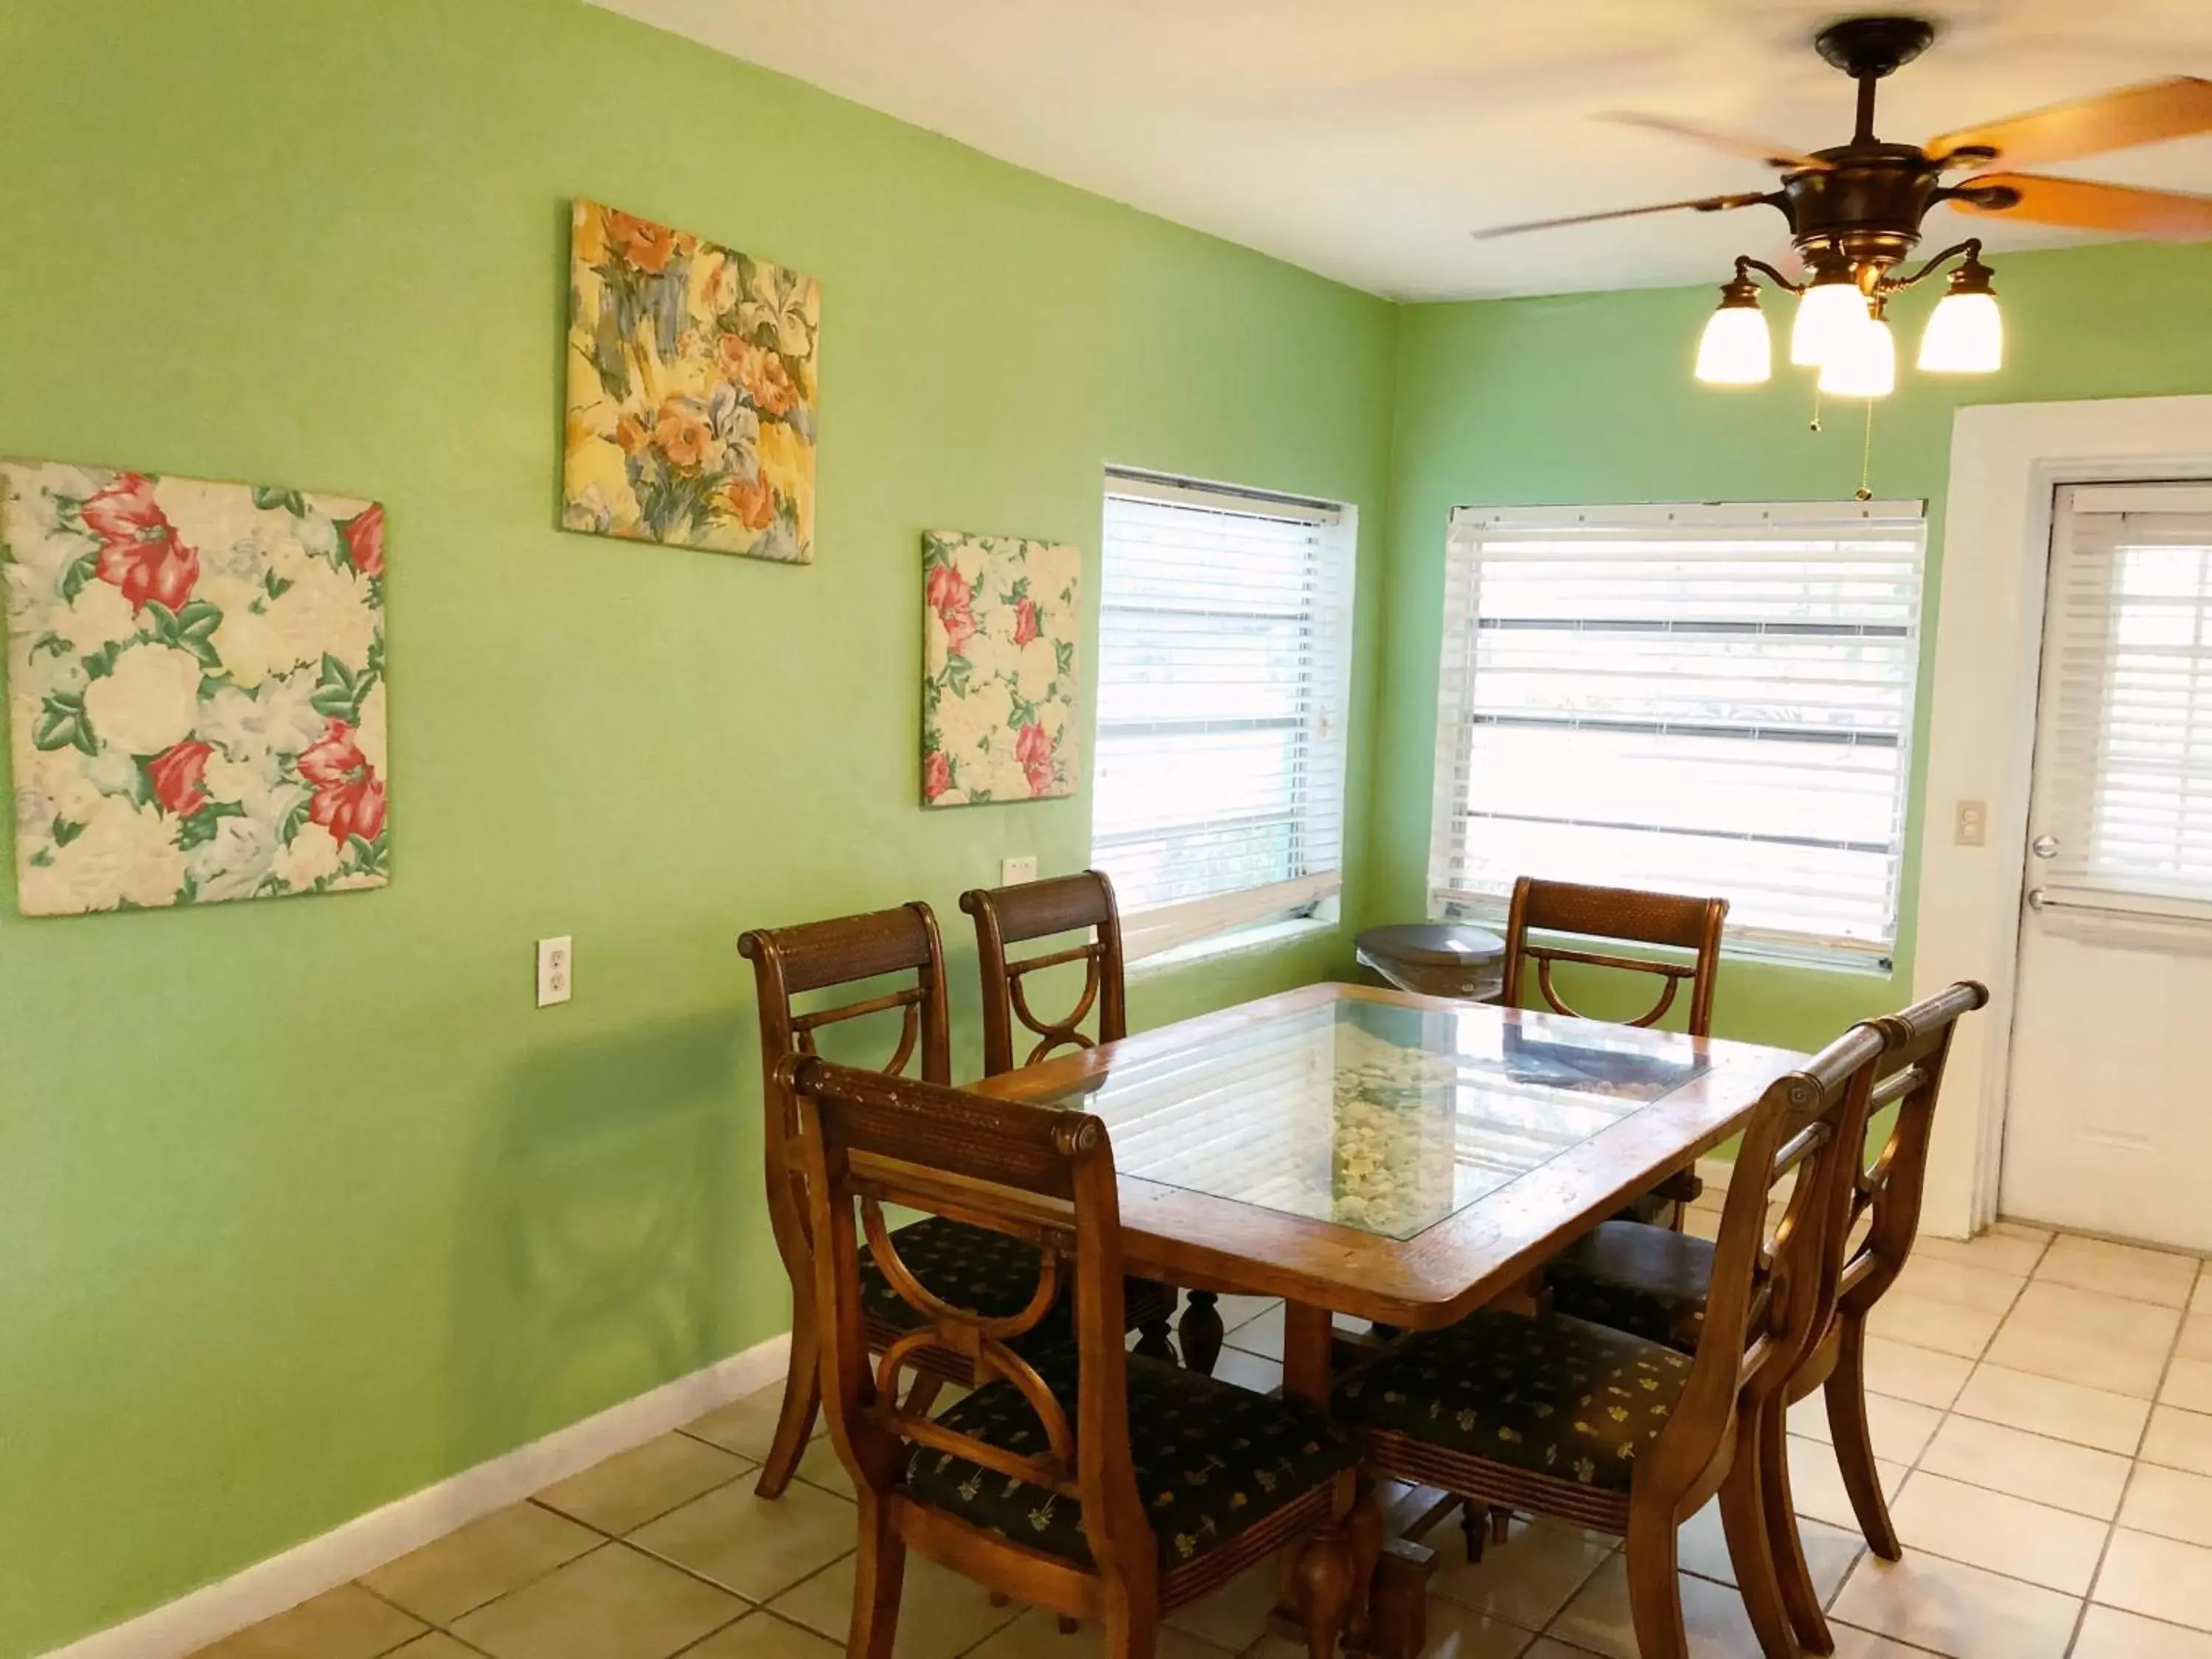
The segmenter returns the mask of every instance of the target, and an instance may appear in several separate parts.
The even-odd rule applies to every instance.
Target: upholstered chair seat
[[[1042,1264],[1037,1249],[1005,1234],[941,1217],[928,1217],[893,1231],[899,1255],[925,1286],[945,1301],[988,1317],[1006,1319],[1021,1312],[1036,1290]],[[871,1327],[880,1332],[911,1330],[926,1322],[918,1310],[896,1293],[872,1259],[866,1259],[860,1269],[862,1303]],[[1171,1316],[1175,1293],[1152,1281],[1130,1276],[1123,1281],[1130,1327]],[[1016,1345],[1025,1351],[1055,1346],[1073,1340],[1072,1304],[1063,1297],[1035,1329]]]
[[[1310,1405],[1263,1395],[1182,1368],[1133,1356],[1127,1361],[1128,1419],[1142,1429],[1128,1443],[1138,1490],[1156,1535],[1164,1568],[1181,1566],[1243,1534],[1303,1493],[1358,1462],[1353,1437]],[[907,1489],[917,1498],[1015,1542],[1087,1565],[1092,1561],[1079,1502],[979,1466],[953,1453],[916,1446],[906,1466]],[[1045,1451],[1046,1434],[1035,1411],[1014,1383],[1000,1381],[979,1389],[939,1414],[941,1424],[992,1445],[1029,1456]],[[1036,1371],[1074,1420],[1078,1368],[1073,1350],[1064,1349],[1036,1359]]]
[[[1339,1384],[1334,1400],[1339,1417],[1370,1427],[1391,1430],[1455,1451],[1566,1481],[1626,1493],[1637,1456],[1663,1431],[1683,1391],[1692,1362],[1670,1346],[1557,1314],[1535,1318],[1480,1310],[1452,1327],[1407,1338]]]

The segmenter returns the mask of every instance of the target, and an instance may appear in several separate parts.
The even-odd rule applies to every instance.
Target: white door
[[[2000,1207],[2008,1216],[2197,1250],[2212,1250],[2212,483],[2072,486],[2058,490],[2055,507],[2004,1143]]]

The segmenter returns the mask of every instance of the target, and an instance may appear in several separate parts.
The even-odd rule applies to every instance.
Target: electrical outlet
[[[573,988],[573,941],[570,936],[539,939],[537,949],[537,1005],[543,1007],[569,1001]]]
[[[1002,860],[1000,886],[1008,886],[1031,883],[1038,878],[1038,860],[1035,855]]]
[[[1954,843],[1960,846],[1980,847],[1985,845],[1987,823],[1987,806],[1984,801],[1978,799],[1960,799],[1955,805]]]

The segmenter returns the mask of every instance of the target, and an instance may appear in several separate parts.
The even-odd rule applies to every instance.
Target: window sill
[[[1335,930],[1339,924],[1330,917],[1297,917],[1237,928],[1188,942],[1130,963],[1127,971],[1133,977],[1156,970],[1183,967],[1223,957],[1267,949]]]

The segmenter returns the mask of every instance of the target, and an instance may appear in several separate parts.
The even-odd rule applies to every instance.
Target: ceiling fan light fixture
[[[1845,335],[1869,317],[1867,298],[1848,270],[1834,270],[1820,275],[1799,298],[1790,339],[1790,362],[1799,367],[1821,367]]]
[[[1720,305],[1708,320],[1700,340],[1695,371],[1698,380],[1711,385],[1742,386],[1765,384],[1771,375],[1771,340],[1767,321],[1759,305],[1757,284],[1741,274],[1723,288]]]
[[[1873,398],[1889,395],[1895,389],[1896,351],[1893,333],[1887,319],[1875,312],[1863,312],[1860,321],[1840,336],[1821,368],[1817,386],[1821,393],[1837,397]]]
[[[1917,362],[1923,372],[1960,374],[1992,373],[2002,367],[2003,336],[2002,315],[1991,283],[1990,269],[1973,258],[1949,276],[1948,290],[1930,314],[1923,332]]]

